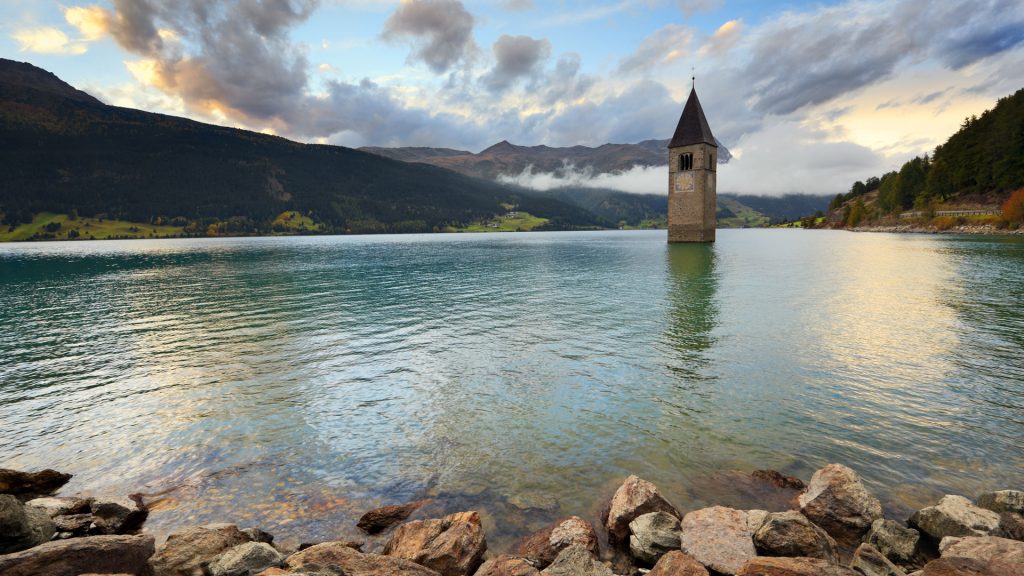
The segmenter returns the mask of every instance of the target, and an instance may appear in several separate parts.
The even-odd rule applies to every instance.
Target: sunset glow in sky
[[[833,193],[847,189],[852,181],[894,169],[910,157],[928,152],[955,132],[964,118],[994,106],[997,99],[1024,87],[1024,3],[1018,0],[765,2],[757,0],[609,0],[605,1],[475,0],[153,0],[79,1],[0,0],[0,56],[41,66],[108,103],[277,134],[298,140],[346,145],[431,146],[479,150],[503,139],[522,145],[570,146],[669,138],[691,85],[691,69],[712,130],[736,157],[720,174],[720,191],[775,194],[788,192]],[[622,188],[661,191],[664,174],[639,171],[623,178]]]

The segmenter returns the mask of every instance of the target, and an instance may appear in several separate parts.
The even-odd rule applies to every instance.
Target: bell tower
[[[669,144],[668,238],[668,242],[714,242],[716,230],[716,172],[717,144],[706,119],[694,87],[691,91],[672,139]]]

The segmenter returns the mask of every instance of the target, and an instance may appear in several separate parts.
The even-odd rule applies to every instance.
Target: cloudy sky
[[[964,118],[992,107],[997,99],[1024,87],[1024,3],[1019,0],[870,0],[773,2],[752,0],[89,0],[0,0],[0,56],[38,64],[106,102],[284,135],[297,140],[348,145],[422,145],[479,150],[505,138],[515,144],[586,145],[670,137],[691,85],[691,69],[712,130],[736,157],[719,175],[721,191],[770,194],[790,192],[834,193],[861,179],[898,167],[906,158],[930,151],[958,128]],[[619,177],[623,189],[645,189],[647,177],[658,192],[665,180],[660,170]]]

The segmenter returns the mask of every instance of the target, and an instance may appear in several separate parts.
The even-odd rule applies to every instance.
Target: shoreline
[[[149,511],[140,495],[110,499],[51,496],[72,477],[52,470],[31,473],[0,469],[0,525],[13,528],[0,534],[0,575],[60,576],[87,573],[151,575],[270,576],[309,574],[341,576],[620,576],[723,575],[756,576],[882,576],[966,574],[998,576],[1024,570],[1024,492],[1011,489],[982,493],[973,499],[949,494],[904,518],[885,518],[881,501],[865,486],[856,471],[838,463],[816,470],[808,482],[770,469],[740,473],[783,499],[784,506],[773,505],[769,496],[761,504],[774,509],[745,510],[713,505],[698,509],[675,508],[655,485],[631,474],[600,507],[600,517],[592,522],[578,516],[564,517],[517,540],[508,550],[488,550],[485,524],[493,530],[509,519],[490,518],[484,523],[478,510],[439,510],[430,498],[367,510],[355,525],[365,536],[357,540],[333,540],[283,545],[261,528],[224,524],[179,527],[158,547],[153,535],[141,533]]]
[[[939,229],[933,226],[895,225],[893,226],[877,226],[842,228],[842,230],[853,232],[913,234],[950,235],[1006,236],[1024,236],[1024,228],[1019,228],[1015,230],[1005,229],[1000,229],[990,226],[958,226],[947,229]]]

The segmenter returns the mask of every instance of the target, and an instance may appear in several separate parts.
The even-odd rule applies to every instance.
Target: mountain
[[[516,176],[529,169],[536,173],[552,173],[562,178],[568,169],[587,170],[594,174],[622,172],[638,166],[663,166],[667,164],[667,148],[669,140],[646,140],[636,144],[604,144],[598,147],[576,146],[569,147],[521,146],[502,141],[475,154],[467,151],[442,148],[401,147],[397,148],[364,147],[360,150],[407,162],[420,162],[450,169],[463,174],[480,178],[495,179],[501,176]],[[727,149],[720,144],[719,163],[726,163],[731,157]]]
[[[242,233],[264,233],[285,210],[311,217],[324,231],[381,232],[425,231],[485,219],[508,211],[508,206],[548,219],[550,228],[600,227],[600,219],[575,205],[491,181],[470,177],[436,166],[402,162],[345,147],[304,144],[254,132],[206,124],[186,119],[107,105],[31,64],[0,59],[0,171],[5,181],[0,190],[0,220],[9,225],[32,221],[34,214],[45,212],[102,216],[139,222],[190,220],[202,234],[208,223],[231,221],[227,228]]]

